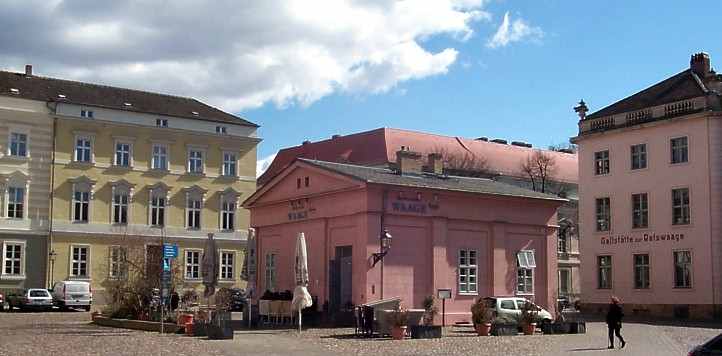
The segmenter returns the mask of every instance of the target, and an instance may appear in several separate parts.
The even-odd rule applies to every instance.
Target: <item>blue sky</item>
[[[594,111],[687,68],[690,54],[703,50],[711,54],[713,67],[722,61],[722,44],[719,40],[719,15],[722,11],[722,2],[639,1],[564,1],[543,0],[518,2],[506,1],[491,2],[484,8],[492,15],[491,20],[472,23],[474,35],[465,41],[443,34],[423,40],[421,45],[432,53],[451,46],[459,51],[458,57],[447,73],[400,83],[390,91],[378,94],[359,94],[337,93],[324,97],[308,106],[292,105],[282,108],[270,103],[256,109],[239,111],[241,115],[261,125],[260,134],[264,140],[259,147],[258,158],[262,159],[284,147],[297,145],[307,139],[314,141],[328,138],[334,134],[346,134],[382,127],[394,127],[468,137],[484,136],[528,141],[539,147],[564,142],[576,133],[577,118],[572,108],[582,97]],[[501,47],[489,48],[486,43],[496,31],[507,10],[512,18],[522,18],[531,26],[538,27],[544,32],[541,38],[524,39]]]

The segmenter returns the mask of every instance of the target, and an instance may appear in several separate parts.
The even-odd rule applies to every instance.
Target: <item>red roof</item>
[[[410,150],[424,154],[434,153],[455,154],[461,155],[468,154],[485,159],[489,171],[511,176],[523,176],[519,168],[521,162],[537,149],[464,138],[448,136],[391,128],[381,128],[373,130],[334,138],[317,142],[312,142],[280,150],[274,160],[266,171],[258,180],[258,184],[264,184],[298,157],[331,162],[349,163],[372,166],[385,166],[396,161],[396,152],[403,146]],[[571,183],[577,183],[578,177],[577,155],[553,151],[543,150],[555,158],[556,165],[555,180]]]

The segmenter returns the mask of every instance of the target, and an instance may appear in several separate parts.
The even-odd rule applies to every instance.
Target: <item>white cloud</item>
[[[275,158],[277,154],[273,154],[268,156],[262,159],[257,161],[257,164],[256,177],[260,177],[268,168]]]
[[[120,0],[109,2],[90,0],[5,0],[0,6],[0,62],[19,70],[26,63],[33,63],[38,74],[196,97],[231,111],[257,107],[269,102],[279,106],[308,105],[331,93],[380,93],[388,91],[404,81],[445,74],[457,59],[458,52],[453,47],[432,51],[423,48],[423,42],[430,37],[444,35],[463,41],[473,34],[472,23],[489,19],[484,0],[259,0],[239,2],[232,0],[150,0],[146,1]]]
[[[487,47],[492,48],[504,47],[511,43],[521,41],[526,39],[537,40],[541,39],[544,35],[544,33],[540,27],[536,27],[529,25],[524,19],[518,18],[512,21],[511,22],[509,12],[506,12],[502,22],[496,32],[487,43]]]

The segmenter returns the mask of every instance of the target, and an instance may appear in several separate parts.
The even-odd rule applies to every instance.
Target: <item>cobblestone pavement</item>
[[[154,333],[108,328],[91,325],[89,313],[77,312],[55,313],[0,313],[0,355],[147,355],[259,355],[372,355],[376,356],[413,355],[593,355],[605,354],[666,356],[664,355],[685,355],[690,348],[717,334],[722,330],[709,327],[688,327],[626,323],[622,331],[629,344],[624,350],[606,350],[606,327],[600,323],[587,323],[587,334],[571,335],[496,337],[478,337],[468,331],[445,330],[445,337],[441,339],[393,341],[386,339],[359,339],[352,337],[353,329],[307,329],[300,336],[293,330],[267,330],[237,331],[234,340],[214,341],[177,335],[161,335]]]

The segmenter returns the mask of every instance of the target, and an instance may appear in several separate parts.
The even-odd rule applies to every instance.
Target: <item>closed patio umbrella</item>
[[[299,332],[301,332],[302,323],[301,316],[302,316],[301,312],[303,308],[310,307],[312,304],[312,299],[307,289],[309,279],[306,244],[304,233],[298,233],[296,244],[295,266],[294,264],[296,285],[294,292],[292,303],[293,308],[298,311],[298,320]]]
[[[246,293],[249,327],[251,326],[252,314],[252,305],[251,300],[255,292],[256,276],[256,234],[254,228],[249,228],[248,231],[246,247],[246,255],[243,264],[241,274],[241,279],[247,281]]]
[[[203,285],[205,286],[204,295],[207,299],[208,298],[215,293],[215,288],[218,282],[219,266],[218,252],[213,233],[209,233],[204,248],[202,259],[202,267]]]

